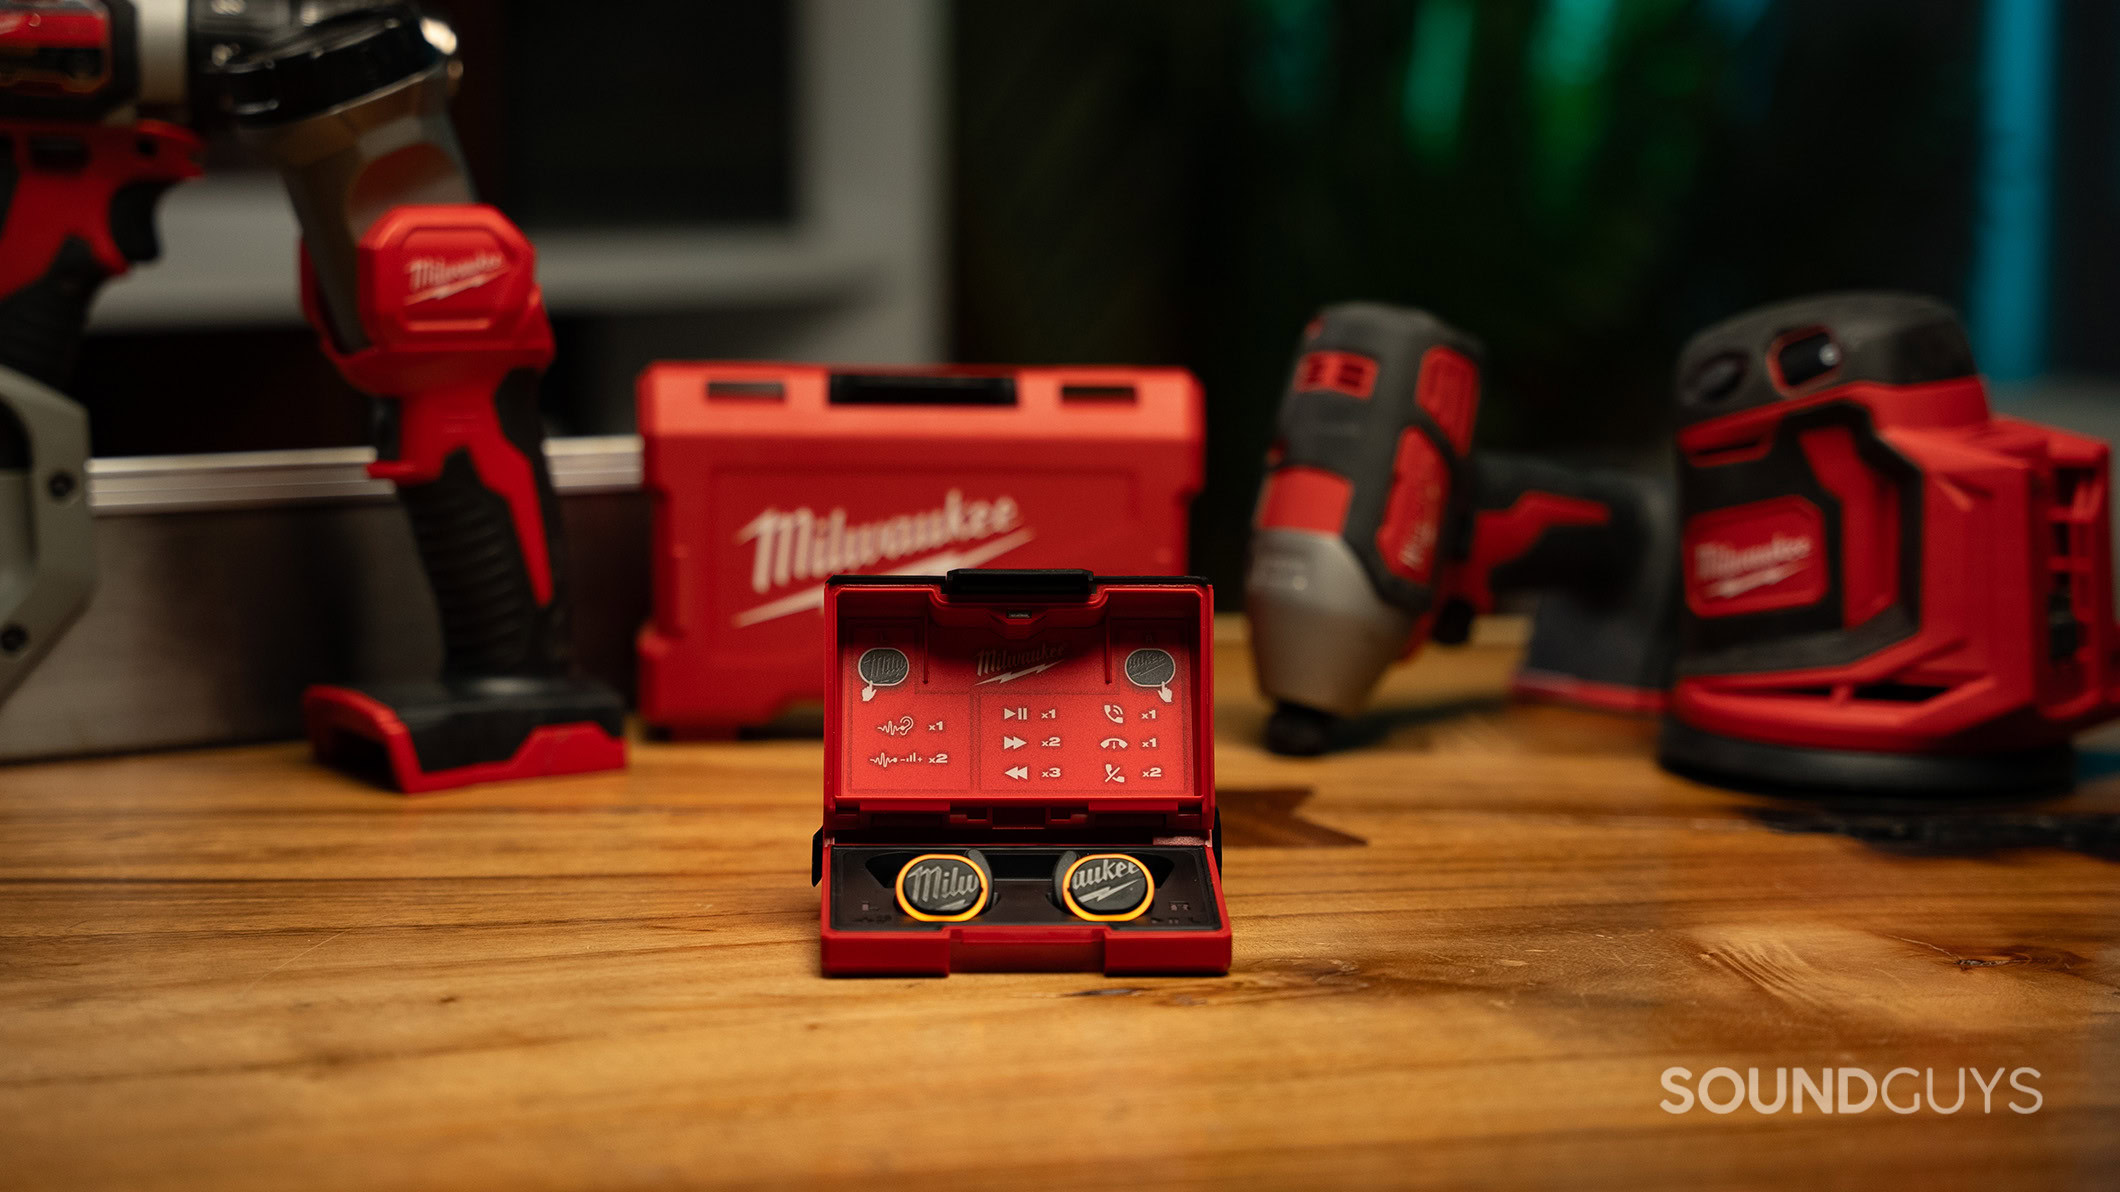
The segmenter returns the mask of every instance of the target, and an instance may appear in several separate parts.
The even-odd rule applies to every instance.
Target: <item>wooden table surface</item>
[[[820,751],[815,739],[638,747],[631,772],[404,799],[313,768],[293,744],[0,771],[0,1185],[39,1188],[640,1187],[697,1184],[1124,1188],[1227,1185],[1874,1186],[1890,1174],[1931,1186],[2116,1188],[2120,1169],[2120,778],[2038,805],[1928,813],[1820,807],[1724,793],[1662,775],[1650,761],[1651,726],[1593,713],[1503,704],[1509,647],[1435,651],[1390,679],[1374,747],[1317,762],[1275,759],[1256,746],[1263,714],[1236,632],[1219,651],[1219,755],[1236,966],[1226,979],[1110,979],[1085,973],[839,981],[819,978],[808,838],[817,824]],[[1760,1068],[1770,1103],[1777,1068],[1933,1071],[1945,1107],[1963,1070],[2036,1069],[2037,1110],[2006,1081],[1949,1116],[1924,1103],[1913,1113],[1665,1112],[1664,1072]]]

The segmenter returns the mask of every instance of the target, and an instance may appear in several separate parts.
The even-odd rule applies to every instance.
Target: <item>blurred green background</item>
[[[1426,307],[1485,339],[1490,376],[1478,434],[1483,445],[1641,459],[1661,440],[1671,361],[1684,338],[1713,321],[1764,301],[1849,286],[1914,289],[1965,302],[1979,230],[1987,5],[1961,0],[1927,2],[1606,0],[1104,0],[1032,5],[960,0],[954,12],[954,343],[965,360],[1183,363],[1201,375],[1210,400],[1210,479],[1196,519],[1195,566],[1223,585],[1238,582],[1248,508],[1298,330],[1320,305],[1358,297]],[[2104,36],[2096,61],[2111,62],[2113,5],[2083,5],[2063,16]],[[2055,352],[2092,358],[2109,337],[2085,351],[2055,334]]]

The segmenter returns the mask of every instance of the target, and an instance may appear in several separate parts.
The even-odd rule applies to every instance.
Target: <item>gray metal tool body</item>
[[[95,566],[86,483],[89,437],[86,411],[58,392],[12,369],[0,367],[0,701],[4,701],[48,652],[86,606],[94,584]]]

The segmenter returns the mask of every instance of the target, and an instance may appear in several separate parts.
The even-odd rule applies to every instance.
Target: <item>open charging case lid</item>
[[[823,832],[838,838],[957,837],[997,844],[1062,838],[1208,841],[1215,825],[1212,716],[1212,590],[1204,580],[1178,577],[1097,577],[1086,571],[959,570],[944,576],[835,576],[827,586]]]

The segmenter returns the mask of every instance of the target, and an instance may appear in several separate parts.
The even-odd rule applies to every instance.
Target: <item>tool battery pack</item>
[[[1184,370],[1105,368],[862,370],[756,363],[664,363],[643,373],[638,394],[646,486],[653,499],[653,616],[639,638],[641,714],[647,723],[685,735],[717,735],[770,720],[794,704],[821,697],[815,660],[822,645],[826,579],[836,574],[940,574],[959,567],[1079,567],[1115,574],[1170,574],[1187,566],[1188,506],[1202,483],[1203,417],[1200,385]]]
[[[1126,973],[1224,973],[1231,962],[1231,932],[1221,887],[1212,726],[1212,591],[1204,581],[1181,578],[1095,578],[1087,571],[960,570],[943,577],[834,577],[825,592],[823,824],[813,846],[813,880],[821,886],[821,964],[826,975],[946,974],[954,970],[1057,970]]]

